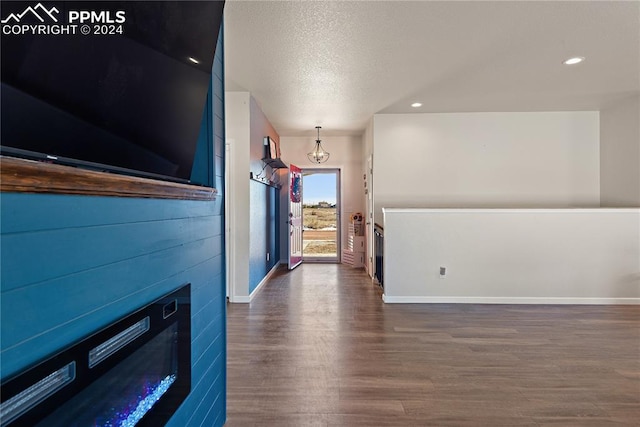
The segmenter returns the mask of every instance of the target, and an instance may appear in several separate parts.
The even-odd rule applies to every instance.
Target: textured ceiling
[[[225,8],[225,53],[227,90],[250,91],[281,136],[313,135],[317,124],[323,126],[322,134],[360,134],[374,113],[597,110],[611,102],[640,92],[640,1],[498,1],[494,2],[474,1],[253,1],[227,0]],[[585,56],[587,61],[574,67],[564,66],[561,61],[572,56]],[[409,106],[414,100],[424,103],[418,110]]]

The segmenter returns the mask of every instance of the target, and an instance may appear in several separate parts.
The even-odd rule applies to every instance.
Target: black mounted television
[[[1,48],[1,154],[114,172],[181,182],[189,182],[207,99],[217,39],[222,21],[224,1],[75,1],[2,2],[0,10],[2,23]]]

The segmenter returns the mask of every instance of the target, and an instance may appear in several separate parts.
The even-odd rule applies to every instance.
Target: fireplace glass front
[[[178,374],[177,357],[177,323],[174,323],[119,364],[104,375],[100,380],[95,382],[40,422],[38,427],[46,427],[56,425],[73,427],[90,426],[134,426],[162,396],[176,380]]]
[[[97,426],[108,427],[123,426],[164,425],[190,391],[190,325],[189,284],[179,290],[160,299],[15,378],[2,386],[2,403],[0,407],[1,425],[50,427],[55,426],[74,427]]]

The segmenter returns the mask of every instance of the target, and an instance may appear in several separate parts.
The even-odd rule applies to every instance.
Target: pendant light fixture
[[[316,125],[317,133],[317,139],[315,142],[315,147],[313,151],[307,154],[309,160],[313,163],[321,164],[325,162],[329,159],[330,153],[324,150],[321,145],[321,141],[319,135],[321,127]]]

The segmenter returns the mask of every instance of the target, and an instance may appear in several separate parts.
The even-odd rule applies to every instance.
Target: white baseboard
[[[640,298],[597,298],[565,297],[447,297],[425,296],[388,296],[384,293],[382,298],[385,303],[424,303],[436,304],[440,303],[461,304],[522,304],[557,305],[561,304],[568,305],[640,305]]]
[[[261,281],[250,295],[247,302],[250,302],[258,293],[262,288],[269,280],[278,268],[282,262],[278,261],[280,262],[276,263],[263,279]]]
[[[251,294],[248,296],[234,296],[229,298],[230,303],[250,303],[257,294],[261,289],[268,281],[278,268],[281,264],[281,262],[277,262],[274,266],[261,281]]]

